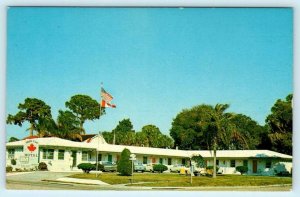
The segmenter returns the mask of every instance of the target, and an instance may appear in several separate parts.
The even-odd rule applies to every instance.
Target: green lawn
[[[138,173],[134,174],[133,183],[134,186],[149,186],[153,187],[157,186],[162,187],[178,187],[201,186],[256,186],[278,185],[287,184],[292,184],[292,177],[272,177],[266,176],[228,175],[221,175],[214,179],[210,177],[201,176],[199,177],[193,177],[193,182],[191,186],[190,181],[190,176],[181,175],[172,173],[170,174],[147,173],[147,174]],[[100,180],[109,184],[129,184],[131,177],[124,176],[120,176],[115,173],[104,173],[96,177],[95,174],[86,174],[82,173],[69,176],[73,178],[92,179]]]

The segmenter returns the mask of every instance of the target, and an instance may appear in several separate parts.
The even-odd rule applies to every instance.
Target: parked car
[[[117,165],[115,163],[108,161],[102,161],[101,163],[103,166],[103,171],[106,172],[113,172],[117,171]]]
[[[148,164],[144,167],[146,168],[145,171],[150,172],[155,172],[153,170],[153,166],[158,164],[160,163],[151,163],[149,164]]]
[[[184,166],[186,165],[180,164],[176,164],[171,167],[170,168],[170,172],[175,172],[179,173],[182,168],[184,168],[186,170],[188,169]]]
[[[141,163],[136,163],[138,162],[134,163],[134,171],[136,172],[140,171],[141,172],[145,172],[146,171],[146,167]]]

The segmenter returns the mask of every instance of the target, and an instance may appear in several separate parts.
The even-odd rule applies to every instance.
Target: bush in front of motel
[[[240,172],[241,174],[242,175],[248,172],[248,167],[246,166],[237,166],[236,169],[236,171]]]
[[[38,166],[38,170],[43,171],[47,171],[48,170],[47,165],[45,162],[40,162]]]
[[[162,164],[157,164],[153,166],[153,171],[157,171],[161,173],[164,171],[168,170],[168,167]]]
[[[16,165],[16,160],[15,159],[11,159],[11,165]]]
[[[78,165],[77,164],[78,169],[81,169],[84,173],[88,173],[92,170],[96,170],[96,165],[95,164],[87,163],[82,163]]]
[[[128,176],[132,175],[132,161],[128,159],[130,159],[130,154],[131,154],[130,150],[125,148],[122,152],[120,158],[120,159],[117,163],[117,170],[120,174],[122,176]]]
[[[12,166],[6,166],[6,172],[12,172],[12,168],[13,170]]]
[[[103,171],[104,170],[104,166],[98,162],[98,171]],[[96,163],[92,165],[96,166],[95,167],[95,170],[97,170],[97,163]]]

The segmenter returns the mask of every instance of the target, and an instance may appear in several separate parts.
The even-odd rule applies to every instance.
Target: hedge
[[[164,171],[168,170],[168,167],[164,165],[161,164],[157,164],[153,166],[153,171],[157,171],[161,173]]]
[[[83,169],[81,170],[85,173],[89,173],[91,170],[95,170],[96,168],[95,164],[87,163],[82,163],[78,165],[77,164],[78,169]]]
[[[236,171],[240,172],[241,174],[242,175],[248,172],[248,167],[246,166],[237,166],[236,169]]]

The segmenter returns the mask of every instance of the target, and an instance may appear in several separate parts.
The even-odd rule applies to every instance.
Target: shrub
[[[243,174],[248,172],[248,167],[246,166],[237,166],[236,168],[236,172],[237,171],[241,173],[242,176]]]
[[[133,161],[129,160],[131,152],[127,149],[125,148],[122,152],[120,158],[120,159],[117,165],[117,170],[120,174],[122,176],[130,176],[132,173],[132,162]]]
[[[284,177],[288,177],[292,175],[287,171],[282,171],[278,173],[276,173],[276,176]]]
[[[48,170],[47,165],[46,163],[42,162],[40,162],[38,166],[38,169],[42,171],[44,171]]]
[[[13,170],[12,166],[7,166],[6,168],[6,172],[12,172],[12,168]]]
[[[104,170],[104,166],[98,162],[98,171],[103,171]],[[96,163],[92,165],[96,166],[95,167],[95,171],[97,168],[97,163]]]
[[[164,171],[168,170],[168,167],[164,165],[161,164],[157,164],[153,166],[153,171],[157,171],[161,173]]]
[[[77,164],[78,169],[81,169],[84,173],[88,173],[92,170],[95,170],[96,168],[95,164],[87,163],[82,163],[78,165]]]
[[[11,163],[12,165],[16,165],[16,160],[15,159],[11,159]]]

